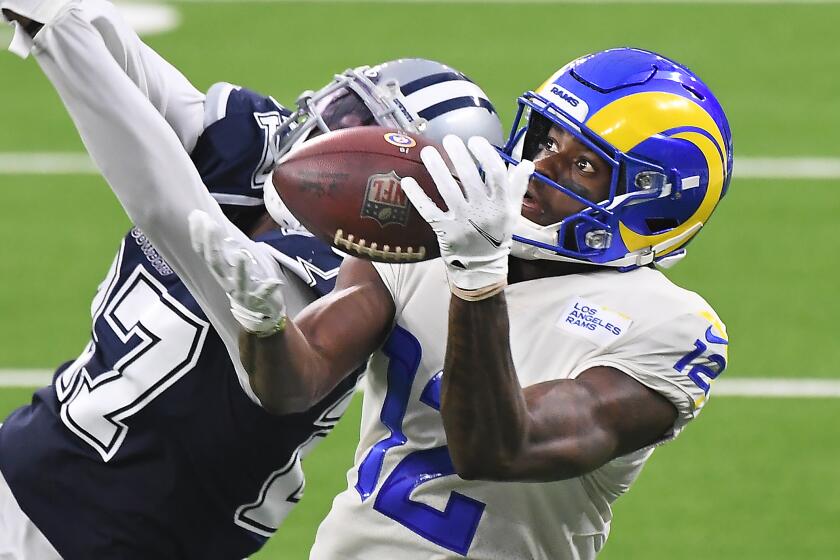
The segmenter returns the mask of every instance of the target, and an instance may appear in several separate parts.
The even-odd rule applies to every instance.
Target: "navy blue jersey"
[[[273,168],[274,160],[271,144],[279,141],[275,134],[284,118],[291,114],[271,97],[263,97],[248,90],[223,83],[212,86],[207,95],[205,117],[205,130],[199,139],[191,155],[201,173],[203,181],[220,204],[251,205],[262,205],[262,189],[267,177]]]
[[[246,396],[224,345],[189,291],[137,227],[128,232],[92,304],[92,338],[80,357],[59,367],[52,385],[35,392],[31,404],[15,411],[0,428],[0,469],[21,507],[65,559],[241,559],[259,549],[302,495],[301,457],[336,424],[351,398],[359,373],[347,377],[327,398],[304,414],[271,416]],[[239,89],[227,103],[234,108],[206,129],[193,158],[212,189],[238,196],[237,184],[247,190],[262,159],[268,132],[260,127],[259,114],[266,114],[269,100]],[[314,298],[332,291],[340,257],[314,237],[276,230],[258,238],[301,266]],[[231,129],[250,143],[251,151],[235,144]]]

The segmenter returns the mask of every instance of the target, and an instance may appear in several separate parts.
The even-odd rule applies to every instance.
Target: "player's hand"
[[[33,37],[43,24],[51,22],[65,6],[71,2],[71,0],[0,0],[0,9],[5,19],[11,22],[17,22]]]
[[[16,13],[11,10],[3,7],[1,11],[4,18],[11,23],[12,22],[18,22],[25,28],[34,23],[31,19],[27,18]],[[4,5],[1,2],[0,5]]]
[[[444,212],[427,196],[413,178],[404,178],[401,183],[403,190],[423,218],[431,225],[437,236],[453,293],[463,299],[474,300],[488,298],[505,288],[507,282],[508,262],[514,226],[521,212],[522,200],[535,165],[526,160],[514,167],[508,167],[490,143],[482,137],[474,137],[469,140],[469,151],[461,139],[450,134],[442,142],[460,180],[463,190],[450,172],[442,157],[433,146],[422,149],[421,157],[449,210]],[[483,180],[470,151],[474,154],[484,173]]]
[[[282,282],[279,277],[275,263],[259,258],[244,244],[230,237],[223,237],[223,228],[204,211],[194,210],[189,215],[190,234],[193,248],[204,259],[217,282],[228,295],[233,316],[246,331],[259,336],[267,336],[284,329],[286,317],[286,304],[281,290]]]

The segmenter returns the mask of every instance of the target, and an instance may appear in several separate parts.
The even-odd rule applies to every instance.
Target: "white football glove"
[[[22,16],[38,24],[50,24],[63,8],[73,0],[0,0],[0,10],[8,10],[18,16]],[[9,51],[23,58],[27,57],[32,47],[32,37],[25,31],[18,21],[14,21],[15,33],[13,40],[8,47]],[[5,12],[0,22],[6,21]]]
[[[0,0],[0,9],[7,10],[36,22],[43,24],[50,23],[66,4],[70,4],[73,0]]]
[[[455,295],[465,300],[481,300],[498,293],[507,285],[508,262],[514,226],[518,219],[529,179],[534,170],[534,164],[526,160],[515,166],[508,167],[490,143],[482,137],[469,138],[469,148],[484,171],[485,179],[481,178],[478,167],[461,139],[449,134],[442,142],[461,182],[463,192],[435,147],[425,147],[421,152],[421,158],[448,208],[447,212],[442,211],[424,192],[413,178],[404,178],[401,182],[402,188],[419,213],[431,226],[437,235],[442,257],[446,264],[450,287]]]
[[[206,213],[200,210],[193,210],[189,216],[190,233],[193,249],[204,259],[216,280],[228,296],[232,315],[247,332],[261,336],[268,336],[284,329],[286,318],[286,306],[281,287],[284,283],[278,276],[277,264],[268,257],[253,254],[243,242],[230,237],[223,237],[223,228]]]

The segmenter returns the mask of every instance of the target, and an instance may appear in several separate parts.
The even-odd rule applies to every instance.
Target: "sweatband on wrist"
[[[251,332],[258,338],[266,338],[282,332],[284,331],[287,325],[287,316],[283,315],[271,329],[265,331],[257,332]]]
[[[450,284],[450,289],[452,294],[465,301],[480,301],[491,297],[503,291],[507,286],[507,279],[503,279],[488,286],[472,290],[468,290],[462,289],[453,284]]]

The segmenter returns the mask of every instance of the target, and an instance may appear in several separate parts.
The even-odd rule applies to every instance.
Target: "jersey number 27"
[[[208,323],[197,317],[168,294],[163,286],[140,265],[117,288],[118,268],[122,255],[122,249],[94,303],[93,321],[113,332],[118,342],[110,351],[121,355],[107,371],[92,375],[93,360],[101,351],[99,338],[106,333],[100,329],[94,329],[94,337],[80,357],[63,371],[56,381],[56,389],[61,405],[61,418],[68,428],[95,449],[106,463],[114,456],[122,444],[129,430],[125,420],[137,413],[189,371],[195,365],[208,329]]]

